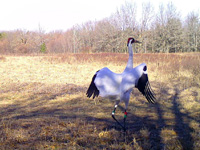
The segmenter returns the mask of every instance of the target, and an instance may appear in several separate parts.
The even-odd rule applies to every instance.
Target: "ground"
[[[149,104],[143,95],[136,88],[132,92],[128,109],[127,124],[127,133],[123,132],[119,125],[115,123],[111,116],[115,102],[110,100],[99,97],[95,100],[87,98],[85,94],[93,76],[96,71],[106,66],[118,74],[124,70],[128,58],[128,54],[120,54],[104,53],[102,54],[68,54],[35,56],[0,56],[0,140],[0,149],[104,149],[143,149],[147,150],[168,149],[175,149],[179,150],[186,149],[200,149],[200,53],[168,54],[134,54],[134,66],[144,62],[147,64],[150,83],[157,99],[156,104]],[[116,118],[123,122],[124,103],[120,105],[116,111]]]

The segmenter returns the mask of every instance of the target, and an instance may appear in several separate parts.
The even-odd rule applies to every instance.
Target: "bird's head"
[[[129,43],[131,44],[136,43],[142,43],[138,41],[131,37],[132,38],[128,38],[127,45],[128,47]]]

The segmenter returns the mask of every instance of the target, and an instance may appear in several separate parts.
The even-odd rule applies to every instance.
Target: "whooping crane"
[[[127,116],[127,111],[126,111],[128,106],[131,92],[134,87],[138,89],[146,98],[149,103],[154,103],[156,99],[152,90],[150,86],[150,84],[148,80],[147,67],[145,63],[143,63],[134,68],[133,67],[133,57],[132,44],[135,43],[141,43],[133,38],[129,38],[127,44],[129,52],[129,57],[127,65],[124,71],[120,74],[112,72],[111,70],[106,67],[96,72],[96,73],[93,77],[90,85],[88,89],[86,95],[90,98],[93,94],[93,99],[98,96],[111,98],[116,100],[116,103],[113,111],[112,112],[112,116],[115,121],[124,129],[124,132],[126,130],[125,123]],[[121,125],[115,117],[115,112],[120,102],[124,102],[125,104],[124,119],[124,126]]]

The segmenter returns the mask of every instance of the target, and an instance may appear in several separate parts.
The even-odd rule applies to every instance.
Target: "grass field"
[[[150,150],[164,149],[175,150],[189,149],[200,150],[200,53],[170,54],[134,54],[134,66],[144,62],[147,64],[150,82],[157,98],[157,103],[153,105],[148,103],[139,91],[136,88],[132,93],[128,109],[127,126],[128,129],[126,135],[111,117],[111,113],[114,107],[115,102],[107,99],[97,98],[96,100],[88,99],[85,94],[93,76],[96,71],[106,66],[116,73],[122,72],[126,65],[128,55],[124,54],[115,54],[108,53],[104,54],[76,54],[37,56],[0,56],[0,149],[67,149],[125,149]],[[122,123],[123,119],[123,111],[124,103],[116,110],[116,116]]]

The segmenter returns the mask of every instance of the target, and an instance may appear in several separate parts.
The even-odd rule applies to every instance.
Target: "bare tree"
[[[134,29],[135,28],[137,23],[136,22],[136,17],[137,7],[135,3],[128,2],[124,2],[126,3],[119,8],[121,9],[117,9],[116,13],[112,15],[112,19],[115,24],[115,26],[124,31],[125,30],[128,28]]]
[[[147,45],[148,41],[152,40],[150,39],[147,38],[151,36],[148,35],[150,32],[147,31],[150,29],[150,25],[153,19],[154,11],[154,9],[151,3],[149,2],[147,3],[143,3],[142,6],[142,12],[140,27],[140,34],[143,45],[144,52],[146,53],[147,51]]]
[[[194,13],[195,12],[191,12],[187,17],[185,23],[184,30],[185,28],[185,35],[187,42],[185,46],[186,48],[185,52],[186,51],[195,51],[195,52],[199,50],[200,48],[200,26],[199,15]]]

